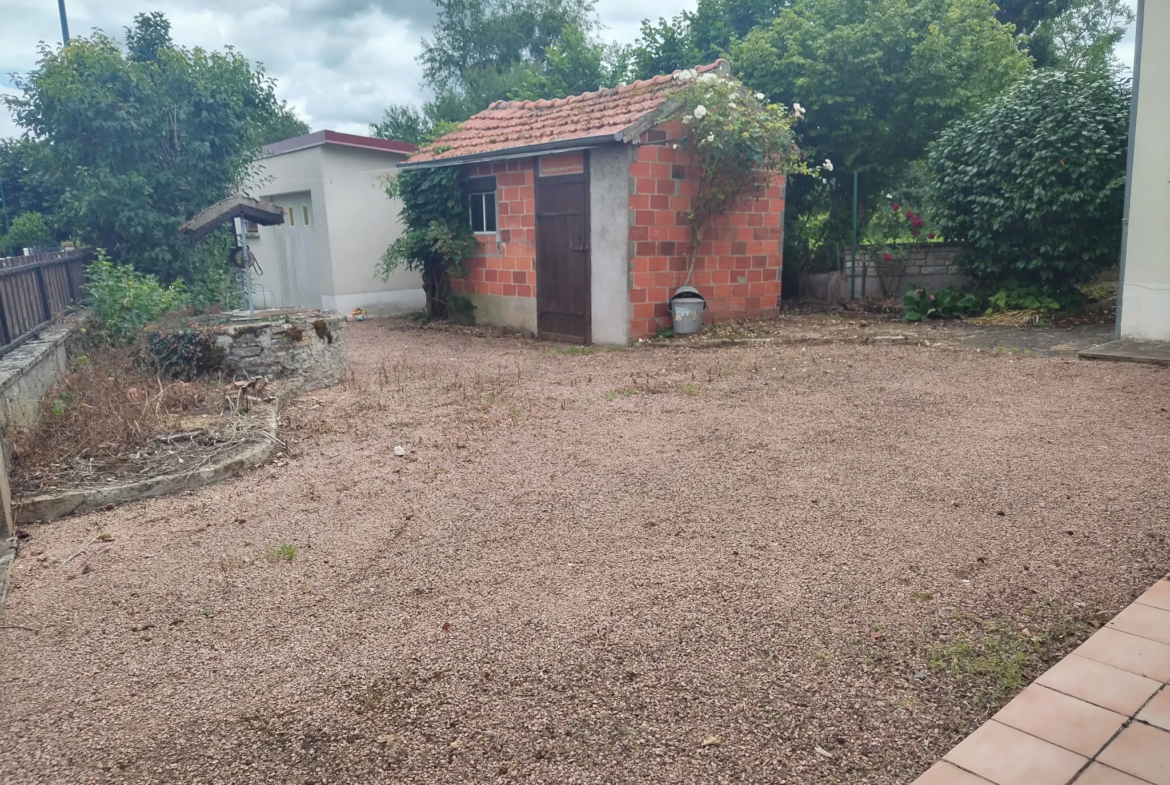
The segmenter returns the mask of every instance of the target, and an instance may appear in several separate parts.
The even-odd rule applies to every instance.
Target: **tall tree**
[[[394,104],[385,109],[381,121],[369,125],[371,135],[380,138],[420,144],[433,140],[433,124],[421,110],[415,106],[403,104]]]
[[[631,48],[601,42],[596,35],[598,26],[594,13],[595,0],[437,0],[440,13],[431,37],[423,41],[423,52],[418,59],[424,68],[423,86],[434,95],[420,110],[406,103],[388,106],[381,121],[370,125],[373,134],[408,141],[424,141],[487,107],[494,100],[513,98],[557,97],[613,85],[631,75],[633,56]]]
[[[641,36],[636,46],[636,57],[638,76],[644,78],[713,61],[728,54],[735,43],[741,40],[755,27],[768,24],[785,8],[791,6],[793,0],[699,0],[695,12],[686,11],[670,20],[661,19],[655,24],[646,19],[642,24]]]
[[[127,52],[101,32],[72,39],[66,47],[42,47],[36,69],[15,81],[21,95],[4,98],[29,143],[40,146],[42,174],[59,184],[61,195],[56,212],[57,223],[89,244],[106,248],[112,256],[168,280],[192,276],[195,253],[177,231],[181,224],[209,204],[225,196],[244,177],[259,148],[274,127],[287,121],[288,109],[276,100],[272,79],[233,49],[217,52],[178,47],[170,41],[169,24],[161,14],[139,14],[127,32]]]
[[[1064,12],[1069,7],[1072,0],[1000,0],[996,4],[998,8],[996,12],[996,17],[1001,23],[1014,25],[1017,34],[1030,35],[1046,20],[1054,18]]]
[[[1033,42],[1043,41],[1047,63],[1072,70],[1118,70],[1123,66],[1113,53],[1134,19],[1134,13],[1125,0],[1072,0],[1071,5],[1062,13],[1041,23],[1033,36]]]
[[[559,41],[546,49],[546,58],[541,66],[529,70],[520,84],[509,92],[508,97],[513,100],[535,100],[543,98],[558,98],[593,91],[603,86],[612,86],[629,80],[632,75],[633,48],[616,44],[604,44],[592,38],[575,23],[565,28]]]
[[[0,139],[0,186],[3,190],[5,206],[9,223],[17,216],[26,213],[40,213],[49,223],[61,196],[59,183],[48,174],[45,161],[49,153],[48,146],[42,141],[19,138]],[[0,217],[0,234],[6,230],[3,221]],[[59,239],[65,235],[59,233]]]
[[[851,220],[851,175],[859,171],[861,205],[873,205],[875,196],[893,184],[912,162],[923,157],[928,143],[950,122],[1003,89],[1028,70],[1028,58],[1020,50],[1011,28],[997,21],[989,0],[865,0],[799,0],[767,26],[754,29],[733,51],[732,62],[746,85],[785,105],[802,104],[808,119],[798,127],[801,145],[813,161],[830,157],[837,167],[827,176],[831,207],[826,233],[840,240],[846,238]]]

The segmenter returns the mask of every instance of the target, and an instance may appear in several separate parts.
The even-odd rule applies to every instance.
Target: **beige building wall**
[[[323,145],[262,159],[256,163],[252,179],[256,184],[252,190],[260,199],[279,202],[281,196],[304,193],[308,195],[312,203],[318,265],[317,292],[326,291],[327,267],[319,262],[329,257],[329,236],[325,208],[325,197],[321,172]],[[249,249],[255,256],[264,273],[253,279],[257,308],[284,307],[322,307],[320,302],[284,302],[282,298],[282,275],[277,253],[277,239],[275,234],[283,227],[260,227],[258,233],[248,236]]]
[[[322,288],[323,308],[345,312],[360,307],[372,315],[395,315],[425,308],[425,298],[419,274],[400,268],[384,282],[376,272],[383,251],[404,232],[399,214],[401,201],[389,199],[385,192],[385,179],[397,175],[396,163],[407,156],[382,151],[337,145],[324,145],[323,184],[325,203],[328,207],[329,263],[331,269],[329,285]]]
[[[1135,64],[1137,111],[1131,140],[1132,162],[1127,196],[1128,218],[1125,232],[1118,331],[1121,337],[1170,342],[1170,3],[1165,0],[1145,0],[1139,7],[1139,36]]]
[[[396,163],[406,158],[405,154],[326,143],[261,159],[257,163],[252,192],[264,200],[284,205],[310,202],[315,251],[316,293],[305,301],[288,302],[290,289],[283,277],[278,234],[286,227],[260,227],[257,234],[249,235],[249,246],[264,272],[256,280],[256,307],[319,307],[346,313],[361,307],[372,316],[401,314],[422,309],[426,305],[420,275],[401,269],[384,282],[375,272],[383,251],[403,231],[399,214],[401,203],[386,197],[384,179],[396,175]],[[291,288],[306,291],[305,280]]]

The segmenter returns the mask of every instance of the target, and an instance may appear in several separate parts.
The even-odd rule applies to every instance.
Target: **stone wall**
[[[895,260],[895,269],[891,269],[886,283],[890,288],[889,296],[901,296],[912,286],[931,290],[962,287],[968,281],[955,261],[963,250],[961,246],[936,243],[892,245],[888,251]],[[878,266],[882,261],[882,252],[861,245],[858,249],[855,277],[851,282],[852,265],[847,251],[842,272],[809,274],[800,276],[800,297],[808,301],[839,303],[850,299],[851,288],[857,298],[883,295],[881,276]],[[900,255],[905,258],[905,267],[900,276],[896,274],[896,260]]]
[[[0,523],[0,539],[11,534],[13,530],[7,468],[10,462],[13,440],[17,429],[26,429],[35,426],[39,419],[41,400],[63,377],[67,369],[66,341],[80,326],[80,316],[75,316],[59,320],[42,329],[40,333],[0,358],[0,444],[0,505],[2,512]]]
[[[897,260],[899,256],[905,258],[906,266],[901,278],[901,282],[890,295],[901,296],[911,285],[931,289],[951,288],[962,285],[966,279],[955,260],[962,250],[961,246],[936,243],[892,245],[887,251]],[[864,275],[868,295],[881,294],[880,280],[877,267],[882,259],[882,253],[867,247],[859,247],[856,274],[860,296],[860,281]],[[847,276],[851,273],[850,260],[847,254],[843,273]]]
[[[214,343],[225,350],[224,364],[238,378],[262,376],[272,379],[299,377],[304,380],[304,389],[313,389],[337,384],[344,378],[347,368],[347,321],[339,313],[322,311],[268,312],[259,311],[253,319],[245,318],[223,325]]]

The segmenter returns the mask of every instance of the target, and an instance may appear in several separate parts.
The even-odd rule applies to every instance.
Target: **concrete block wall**
[[[905,254],[907,264],[897,291],[891,292],[891,296],[901,296],[910,285],[930,289],[953,288],[963,285],[966,279],[956,260],[963,249],[961,246],[938,243],[895,244],[888,250],[892,255]],[[877,265],[881,261],[882,251],[863,246],[858,248],[856,275],[859,283],[863,275],[867,280],[867,295],[881,294]],[[843,273],[848,276],[851,271],[851,261],[847,252]]]
[[[670,323],[669,297],[685,281],[691,238],[688,216],[698,184],[698,171],[691,156],[678,145],[686,134],[686,125],[669,121],[643,134],[635,159],[630,166],[630,265],[631,339],[646,338]],[[781,175],[761,195],[745,198],[714,220],[700,246],[692,282],[708,302],[706,321],[767,316],[776,313],[780,300],[785,176]]]

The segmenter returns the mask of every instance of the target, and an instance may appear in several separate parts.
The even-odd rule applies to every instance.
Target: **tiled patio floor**
[[[915,781],[916,785],[1170,785],[1170,654],[1170,578],[1157,583],[1074,652],[1037,679],[991,719]]]

